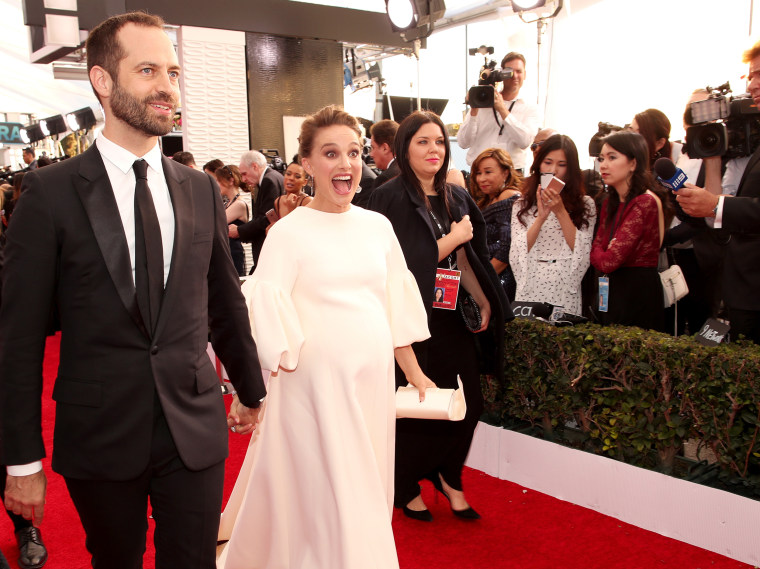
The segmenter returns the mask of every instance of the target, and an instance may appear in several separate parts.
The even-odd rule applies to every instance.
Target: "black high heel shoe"
[[[429,522],[433,522],[433,517],[428,509],[422,510],[413,510],[405,506],[401,509],[405,515],[410,518],[418,521]]]
[[[457,517],[468,520],[477,520],[482,518],[472,507],[462,510],[455,510],[451,504],[451,500],[447,493],[444,490],[439,476],[431,480],[432,483],[436,490],[440,492],[449,502],[452,513]]]

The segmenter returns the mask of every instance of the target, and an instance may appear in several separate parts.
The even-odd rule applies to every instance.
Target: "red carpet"
[[[464,480],[469,501],[484,517],[478,522],[467,522],[453,517],[444,498],[434,498],[432,487],[426,483],[422,495],[435,518],[434,523],[421,523],[406,518],[396,510],[393,523],[401,569],[649,569],[661,567],[671,569],[750,569],[749,565],[643,530],[603,515],[468,469]],[[48,458],[44,463],[48,476],[48,492],[45,518],[41,529],[50,554],[46,569],[84,569],[89,567],[89,557],[84,547],[84,535],[62,479],[50,471]],[[53,405],[48,404],[57,363],[58,337],[48,341],[45,371],[45,433],[48,453],[52,447]],[[225,491],[226,500],[243,459],[248,438],[232,436]],[[0,514],[0,547],[14,568],[17,555],[11,524],[6,515]],[[145,564],[146,569],[154,569],[150,544]]]

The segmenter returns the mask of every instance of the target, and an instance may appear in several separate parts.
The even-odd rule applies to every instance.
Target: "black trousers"
[[[159,410],[154,419],[153,441],[149,466],[141,476],[133,480],[119,481],[80,480],[66,477],[65,481],[86,533],[86,547],[92,555],[92,566],[96,569],[142,569],[148,525],[147,507],[149,500],[155,524],[154,542],[156,552],[155,569],[216,569],[216,545],[223,495],[224,461],[202,471],[189,471],[180,459],[163,415]]]
[[[740,334],[744,335],[747,339],[757,344],[760,344],[760,311],[754,311],[735,308],[728,306],[728,314],[730,325],[730,335],[732,340],[737,339]]]

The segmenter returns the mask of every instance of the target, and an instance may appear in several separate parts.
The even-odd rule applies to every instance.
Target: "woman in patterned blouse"
[[[515,280],[509,264],[509,254],[511,238],[510,222],[513,204],[520,194],[522,177],[514,168],[511,157],[505,150],[498,148],[491,148],[483,151],[471,164],[470,191],[475,201],[482,212],[486,223],[486,236],[490,260],[510,301],[515,299]]]
[[[509,258],[517,286],[515,299],[519,301],[546,302],[563,308],[566,313],[580,315],[582,310],[581,282],[589,264],[589,256],[596,217],[596,210],[593,200],[585,193],[576,146],[568,136],[554,134],[542,144],[531,167],[531,176],[525,180],[521,197],[513,207],[511,224],[512,240]],[[547,175],[550,180],[552,175],[564,182],[564,187],[556,189],[546,181]]]

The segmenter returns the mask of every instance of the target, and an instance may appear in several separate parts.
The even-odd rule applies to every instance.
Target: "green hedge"
[[[750,494],[760,494],[760,347],[745,341],[708,348],[687,337],[677,338],[636,328],[589,324],[573,327],[556,328],[539,321],[518,319],[507,325],[503,384],[489,376],[482,377],[486,404],[485,421],[508,428],[533,427],[543,436],[638,465],[672,473],[677,456],[685,440],[695,438],[715,452],[720,479],[750,488]]]

